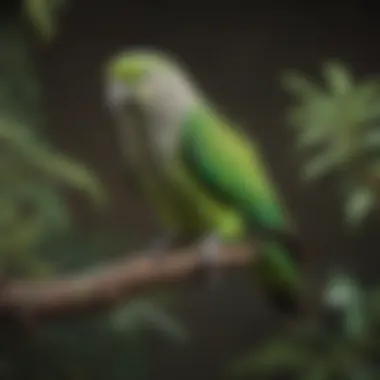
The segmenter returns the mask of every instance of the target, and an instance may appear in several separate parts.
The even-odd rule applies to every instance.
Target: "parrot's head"
[[[154,50],[144,49],[133,49],[128,51],[124,51],[111,58],[107,65],[106,74],[106,100],[111,110],[121,110],[132,103],[143,108],[174,107],[180,103],[184,103],[195,99],[194,89],[185,71],[177,61],[169,54]]]
[[[198,93],[183,66],[171,55],[152,49],[134,49],[120,52],[110,59],[106,66],[105,91],[107,104],[112,115],[121,121],[124,129],[136,128],[136,124],[138,124],[140,136],[142,131],[148,137],[154,147],[163,151],[168,152],[174,148],[179,134],[180,120],[193,104],[199,101]],[[136,114],[145,119],[143,123],[131,123],[131,117],[136,117]]]

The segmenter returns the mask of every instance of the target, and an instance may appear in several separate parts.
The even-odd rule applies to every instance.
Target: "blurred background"
[[[218,6],[167,2],[162,4],[146,1],[67,1],[59,13],[50,12],[51,1],[30,1],[29,8],[20,1],[3,1],[0,10],[1,26],[0,61],[1,111],[5,123],[13,122],[22,125],[22,129],[35,131],[47,145],[94,171],[94,179],[90,179],[81,166],[66,167],[57,162],[59,186],[51,185],[66,201],[43,194],[40,207],[48,209],[43,231],[57,221],[54,232],[41,232],[32,245],[29,241],[22,247],[5,246],[4,272],[38,276],[42,273],[64,272],[108,260],[129,250],[142,247],[160,231],[148,205],[133,195],[124,177],[123,164],[112,122],[105,107],[102,90],[102,73],[104,62],[115,52],[132,46],[151,46],[174,52],[185,61],[204,89],[226,114],[261,142],[266,161],[297,222],[302,236],[308,247],[307,260],[312,268],[310,275],[317,280],[325,277],[327,266],[336,262],[358,278],[361,285],[373,285],[377,280],[378,222],[373,218],[356,234],[348,233],[343,224],[343,201],[335,179],[322,180],[306,187],[300,178],[302,162],[294,149],[294,133],[285,123],[284,116],[289,100],[280,83],[281,76],[287,69],[295,69],[313,78],[319,75],[322,64],[330,58],[336,58],[348,64],[358,78],[378,73],[380,58],[376,12],[361,2],[337,5],[252,3],[244,6],[238,2]],[[0,369],[0,378],[9,379],[223,379],[232,377],[227,368],[229,363],[274,337],[282,327],[281,317],[272,312],[244,269],[225,272],[223,284],[214,292],[203,283],[189,280],[177,287],[174,294],[155,294],[128,302],[126,321],[120,329],[108,326],[109,314],[79,317],[46,325],[35,335],[15,338],[3,332]],[[110,199],[106,209],[99,210],[78,193],[60,189],[67,185],[92,195],[99,184],[105,187]],[[53,28],[56,24],[56,34],[46,40],[40,30]],[[52,209],[65,208],[71,217],[66,220]],[[39,189],[41,181],[32,189],[40,195],[54,190]],[[47,258],[43,263],[30,254],[31,250]],[[76,170],[83,170],[84,181],[71,174]],[[370,379],[362,374],[356,379]],[[17,230],[14,235],[19,239],[21,233]],[[53,166],[45,170],[57,172]],[[48,198],[51,203],[41,206]]]

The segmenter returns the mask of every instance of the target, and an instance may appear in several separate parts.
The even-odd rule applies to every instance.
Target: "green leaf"
[[[380,289],[378,286],[368,292],[368,302],[369,314],[376,324],[380,325]]]
[[[310,182],[321,178],[329,174],[336,167],[336,163],[332,161],[329,157],[325,157],[324,155],[319,155],[314,158],[307,163],[302,173],[302,179],[306,182]]]
[[[353,301],[353,297],[356,297],[358,290],[358,285],[354,278],[347,274],[338,271],[334,271],[329,277],[326,284],[323,297],[326,304],[332,307],[347,308]]]
[[[331,135],[331,131],[327,129],[323,128],[310,128],[300,133],[297,139],[297,144],[298,148],[303,149],[309,149],[329,142]]]
[[[304,181],[308,182],[320,179],[330,174],[337,169],[343,162],[343,158],[338,155],[334,150],[330,152],[324,152],[317,155],[313,158],[306,164],[302,173],[302,177]]]
[[[308,117],[305,113],[303,108],[299,106],[291,106],[293,107],[289,107],[286,113],[286,122],[292,127],[298,129],[302,129],[308,121]]]
[[[359,99],[360,99],[365,103],[371,103],[373,99],[379,99],[380,93],[380,78],[378,77],[372,77],[365,80],[364,80],[356,85],[356,93]]]
[[[329,380],[333,378],[331,376],[334,372],[334,370],[329,360],[324,360],[318,359],[311,365],[306,372],[302,374],[301,379],[304,380]]]
[[[57,23],[58,13],[62,8],[65,4],[65,0],[23,0],[24,11],[26,15],[34,27],[39,33],[41,37],[48,41],[55,37],[57,30]]]
[[[68,230],[70,220],[69,209],[63,201],[63,189],[68,188],[73,188],[87,193],[95,201],[103,205],[103,190],[95,174],[81,164],[50,147],[43,140],[35,131],[28,129],[27,124],[21,123],[10,117],[0,116],[0,207],[2,211],[0,219],[0,266],[4,270],[15,275],[39,275],[45,266],[37,254],[43,241],[56,238]]]
[[[322,71],[328,86],[332,93],[332,94],[340,96],[349,94],[352,90],[354,85],[354,81],[352,76],[350,72],[344,64],[340,62],[336,61],[330,61],[323,64]]]
[[[94,172],[85,166],[67,156],[55,154],[51,156],[50,161],[45,161],[41,155],[39,163],[42,170],[53,179],[60,182],[65,185],[80,191],[89,195],[93,201],[100,205],[104,205],[106,200],[104,190],[101,183],[97,178]]]
[[[371,152],[374,150],[378,150],[379,154],[380,152],[380,128],[376,128],[363,133],[361,141],[361,147],[364,151]]]
[[[354,105],[358,121],[360,127],[367,126],[370,122],[377,124],[379,123],[380,113],[380,78],[372,78],[356,85],[355,91],[355,101]]]
[[[312,357],[312,356],[307,347],[295,344],[291,341],[285,340],[280,340],[268,343],[263,347],[248,354],[235,362],[231,369],[233,375],[242,375],[251,374],[262,375],[275,374],[281,371],[288,371],[297,372],[308,366]]]
[[[112,315],[111,320],[111,324],[115,330],[133,332],[138,331],[147,326],[165,334],[165,336],[179,342],[186,342],[189,338],[188,334],[184,327],[173,317],[153,303],[147,300],[139,299],[130,302]]]
[[[362,128],[363,126],[369,128],[375,127],[379,125],[380,117],[380,99],[374,99],[373,103],[366,104],[365,111],[364,109],[361,123]]]
[[[358,299],[355,299],[348,309],[344,319],[344,328],[345,334],[347,338],[353,341],[359,342],[363,342],[366,338],[370,328],[370,320],[367,314],[367,309],[366,311],[365,305],[359,294]]]
[[[102,185],[94,173],[82,164],[52,149],[38,139],[36,135],[27,130],[20,124],[14,121],[15,120],[0,119],[0,143],[6,144],[7,148],[14,150],[13,154],[20,159],[22,159],[22,165],[27,167],[31,170],[36,171],[41,174],[45,178],[86,193],[97,203],[102,206],[105,202],[105,194]]]
[[[353,369],[351,369],[347,372],[348,380],[376,380],[379,378],[379,374],[373,366],[372,366],[368,363],[364,363],[360,365],[359,365]]]
[[[345,204],[345,216],[347,224],[352,227],[355,227],[362,223],[375,207],[377,199],[377,197],[373,190],[367,187],[362,186],[358,186],[352,189],[348,195],[348,198]]]
[[[374,176],[373,177],[374,180],[379,180],[380,176],[380,160],[375,158],[375,159],[370,160],[370,161],[368,164],[368,175]]]
[[[320,88],[315,84],[306,78],[304,75],[297,71],[289,71],[282,76],[282,85],[287,92],[303,101],[309,100],[313,98],[321,96],[322,92]]]
[[[308,130],[311,129],[323,129],[330,132],[334,127],[336,123],[336,107],[333,99],[328,96],[315,98],[293,108],[288,118],[288,122],[300,129]]]
[[[367,315],[365,294],[360,286],[359,282],[354,278],[345,273],[337,272],[329,279],[324,292],[324,299],[326,304],[331,307],[340,309],[342,312],[342,325],[345,336],[348,340],[360,341],[364,340],[368,331],[370,321]]]

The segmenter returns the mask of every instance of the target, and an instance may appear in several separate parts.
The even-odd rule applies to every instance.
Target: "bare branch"
[[[200,254],[193,247],[179,251],[166,253],[158,257],[147,252],[143,252],[103,267],[95,271],[55,279],[32,281],[22,280],[12,281],[1,289],[0,296],[0,315],[12,317],[26,316],[33,320],[50,319],[72,314],[101,308],[110,307],[120,301],[133,296],[155,285],[162,285],[185,280],[199,273],[204,267],[204,262]],[[245,266],[257,256],[252,254],[254,248],[245,242],[237,245],[223,246],[215,265],[221,267],[234,267]]]

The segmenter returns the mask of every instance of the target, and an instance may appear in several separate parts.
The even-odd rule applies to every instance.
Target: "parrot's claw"
[[[159,259],[165,256],[166,252],[170,249],[172,242],[171,237],[167,236],[162,236],[164,237],[159,237],[153,240],[150,247],[151,255],[151,256],[156,258]]]
[[[220,274],[218,269],[216,265],[220,251],[220,247],[221,243],[219,236],[216,234],[210,234],[201,239],[199,246],[200,251],[203,260],[207,268],[206,268],[211,274],[211,281],[212,285],[217,284],[220,278]]]
[[[213,266],[215,263],[218,257],[220,248],[220,240],[217,234],[210,234],[203,238],[200,242],[200,249],[202,257],[204,261],[207,265]]]
[[[169,237],[165,236],[166,237],[160,237],[153,240],[152,245],[153,250],[157,252],[158,253],[162,253],[169,248],[171,244],[171,240]]]
[[[150,249],[152,252],[153,257],[161,258],[161,257],[165,256],[166,252],[172,249],[176,248],[178,238],[178,234],[174,232],[169,232],[164,235],[162,237],[162,235],[154,239],[153,240],[150,246]]]

